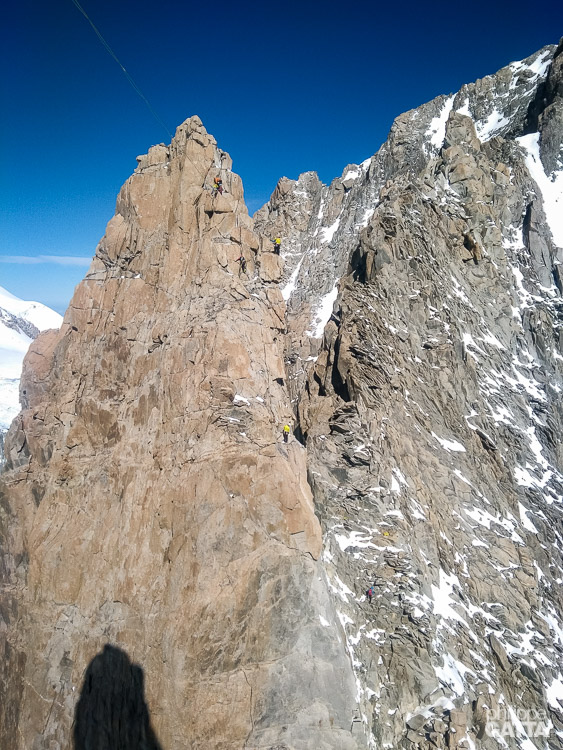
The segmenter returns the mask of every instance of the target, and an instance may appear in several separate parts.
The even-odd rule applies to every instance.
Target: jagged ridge
[[[363,715],[375,747],[498,746],[487,733],[487,717],[506,716],[515,736],[502,738],[511,747],[525,747],[528,733],[541,746],[560,747],[562,676],[556,665],[561,657],[561,504],[563,497],[561,457],[561,266],[563,250],[556,204],[563,194],[553,165],[561,167],[561,135],[554,141],[551,118],[560,111],[561,48],[550,47],[448,97],[441,97],[396,119],[388,141],[368,164],[346,167],[342,178],[325,187],[310,172],[291,185],[283,182],[256,220],[263,231],[289,235],[289,339],[287,357],[301,434],[306,437],[311,483],[325,538],[324,557],[357,677]],[[532,709],[544,720],[542,735],[510,718]],[[309,212],[308,232],[293,226],[303,204],[323,209]],[[315,338],[308,335],[320,310],[325,316]],[[376,590],[371,607],[362,595],[370,584]],[[528,135],[532,121],[541,129]]]

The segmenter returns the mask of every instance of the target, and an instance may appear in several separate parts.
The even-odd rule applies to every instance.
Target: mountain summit
[[[227,750],[362,750],[370,748],[555,748],[563,746],[563,632],[561,507],[563,502],[562,311],[563,49],[560,44],[398,117],[379,152],[325,187],[313,172],[280,181],[267,205],[250,219],[231,160],[195,116],[179,126],[171,144],[151,147],[119,194],[116,210],[84,281],[78,286],[60,330],[40,335],[24,362],[21,412],[7,434],[0,523],[4,588],[1,611],[0,740],[6,748],[98,747]]]

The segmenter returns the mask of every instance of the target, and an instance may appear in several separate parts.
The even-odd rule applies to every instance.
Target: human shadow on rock
[[[125,651],[106,643],[102,652],[94,657],[87,668],[79,700],[76,707],[73,733],[75,750],[163,750],[150,725],[150,718],[144,695],[144,676],[141,667],[132,663]]]

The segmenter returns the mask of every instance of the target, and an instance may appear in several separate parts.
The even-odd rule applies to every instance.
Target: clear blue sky
[[[348,162],[360,162],[375,152],[384,140],[395,116],[440,94],[446,94],[558,40],[563,31],[563,2],[548,0],[532,5],[522,0],[463,3],[435,2],[290,2],[274,3],[172,0],[80,0],[83,7],[171,131],[187,117],[196,113],[233,158],[235,170],[242,176],[251,213],[266,201],[280,176],[296,178],[301,171],[316,170],[325,182],[340,174]],[[155,143],[170,141],[71,0],[21,0],[9,3],[3,12],[0,142],[1,223],[0,228],[0,284],[19,297],[37,299],[62,312],[87,267],[75,258],[90,258],[114,211],[117,191],[136,166],[135,158]]]

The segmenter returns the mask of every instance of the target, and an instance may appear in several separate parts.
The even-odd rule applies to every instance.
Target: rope
[[[140,89],[124,66],[117,57],[109,45],[105,40],[100,32],[77,0],[71,0],[74,4],[87,20],[98,38],[106,50],[119,66],[122,70],[128,81],[134,90],[145,103],[152,114],[157,121],[164,129],[170,139],[172,139],[172,135],[163,121],[159,116],[147,98]]]

